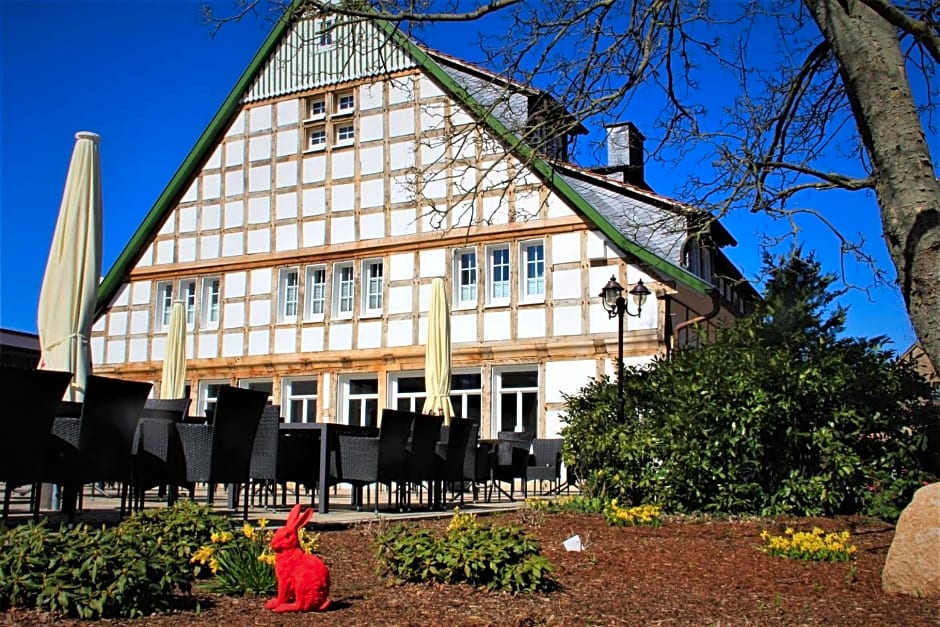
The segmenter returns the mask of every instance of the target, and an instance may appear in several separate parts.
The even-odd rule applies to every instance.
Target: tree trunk
[[[885,240],[897,271],[901,292],[916,333],[924,349],[935,365],[940,367],[940,330],[938,326],[940,283],[940,187],[911,91],[896,29],[860,0],[803,0],[834,52],[860,134],[872,163]]]

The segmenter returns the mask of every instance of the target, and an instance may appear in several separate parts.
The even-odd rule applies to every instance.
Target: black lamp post
[[[641,315],[642,307],[651,292],[643,283],[641,278],[629,292],[637,308],[636,314],[629,312],[626,301],[623,297],[623,288],[613,275],[599,295],[602,299],[602,303],[610,318],[618,317],[618,371],[617,375],[618,381],[617,415],[620,423],[624,423],[624,401],[623,378],[624,369],[623,356],[624,315],[637,317]]]

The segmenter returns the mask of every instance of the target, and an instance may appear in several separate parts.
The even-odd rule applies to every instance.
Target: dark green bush
[[[820,515],[864,512],[892,518],[910,499],[914,490],[932,477],[926,470],[927,431],[938,423],[934,408],[925,402],[934,392],[921,376],[883,347],[884,339],[840,338],[846,311],[829,307],[836,296],[828,290],[833,278],[820,274],[819,263],[796,256],[770,265],[765,299],[754,314],[718,331],[709,343],[677,349],[670,358],[624,371],[625,421],[619,422],[616,415],[616,386],[605,380],[590,383],[576,395],[566,397],[564,460],[577,468],[587,494],[632,503],[653,503],[675,512]]]
[[[379,562],[379,575],[388,577],[396,583],[413,582],[467,583],[493,590],[520,592],[542,591],[553,588],[556,582],[551,578],[552,567],[541,554],[539,544],[518,527],[482,525],[478,523],[474,515],[457,512],[445,533],[439,536],[425,529],[396,525],[377,536],[377,555]]]

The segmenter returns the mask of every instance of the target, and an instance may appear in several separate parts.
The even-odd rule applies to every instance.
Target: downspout
[[[680,331],[688,327],[708,320],[716,316],[720,310],[720,292],[714,288],[707,291],[712,300],[713,306],[711,311],[705,315],[701,315],[678,324],[672,329],[672,341],[673,349],[677,348]]]

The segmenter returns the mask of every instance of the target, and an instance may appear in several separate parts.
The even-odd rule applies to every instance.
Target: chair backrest
[[[164,418],[172,420],[175,422],[182,422],[186,416],[191,402],[191,398],[182,398],[178,399],[147,399],[142,413],[142,417],[149,418]]]
[[[433,476],[435,465],[435,447],[441,436],[441,428],[443,424],[443,417],[423,414],[415,414],[412,429],[407,461],[409,479],[418,480],[430,480]]]
[[[473,421],[470,434],[467,440],[466,450],[464,460],[464,479],[471,480],[475,480],[479,474],[478,467],[478,456],[476,452],[479,445],[479,438],[480,428],[479,423]]]
[[[134,437],[145,404],[152,387],[151,383],[125,380],[94,375],[89,375],[87,379],[80,424],[78,453],[80,461],[73,470],[81,483],[96,481],[122,481],[129,477],[131,449]]]
[[[39,480],[43,465],[45,448],[62,398],[72,378],[72,374],[67,372],[0,367],[0,397],[3,403],[2,418],[0,422],[0,480],[12,484],[18,480],[27,483]]]
[[[404,477],[407,461],[407,446],[415,416],[414,413],[391,409],[383,409],[379,434],[378,474],[385,479],[392,479]]]
[[[280,418],[280,405],[268,404],[264,406],[255,437],[251,454],[250,475],[251,479],[268,480],[272,481],[277,479],[277,471],[278,437]]]
[[[439,477],[446,480],[462,480],[464,475],[464,463],[468,445],[475,423],[467,419],[461,419],[453,418],[449,426],[448,437],[444,457],[441,464]]]
[[[561,454],[564,440],[561,438],[536,438],[533,442],[532,448],[534,456],[533,466],[535,466],[539,474],[537,478],[546,478],[548,475],[555,479],[560,479]]]
[[[524,449],[526,453],[526,460],[534,439],[534,432],[498,431],[497,462],[498,465],[512,465],[514,459],[518,460],[521,456],[513,455],[513,449]]]
[[[268,399],[268,391],[244,389],[226,385],[220,387],[214,411],[209,482],[215,483],[243,483],[249,480],[250,474],[251,455],[258,426]]]

